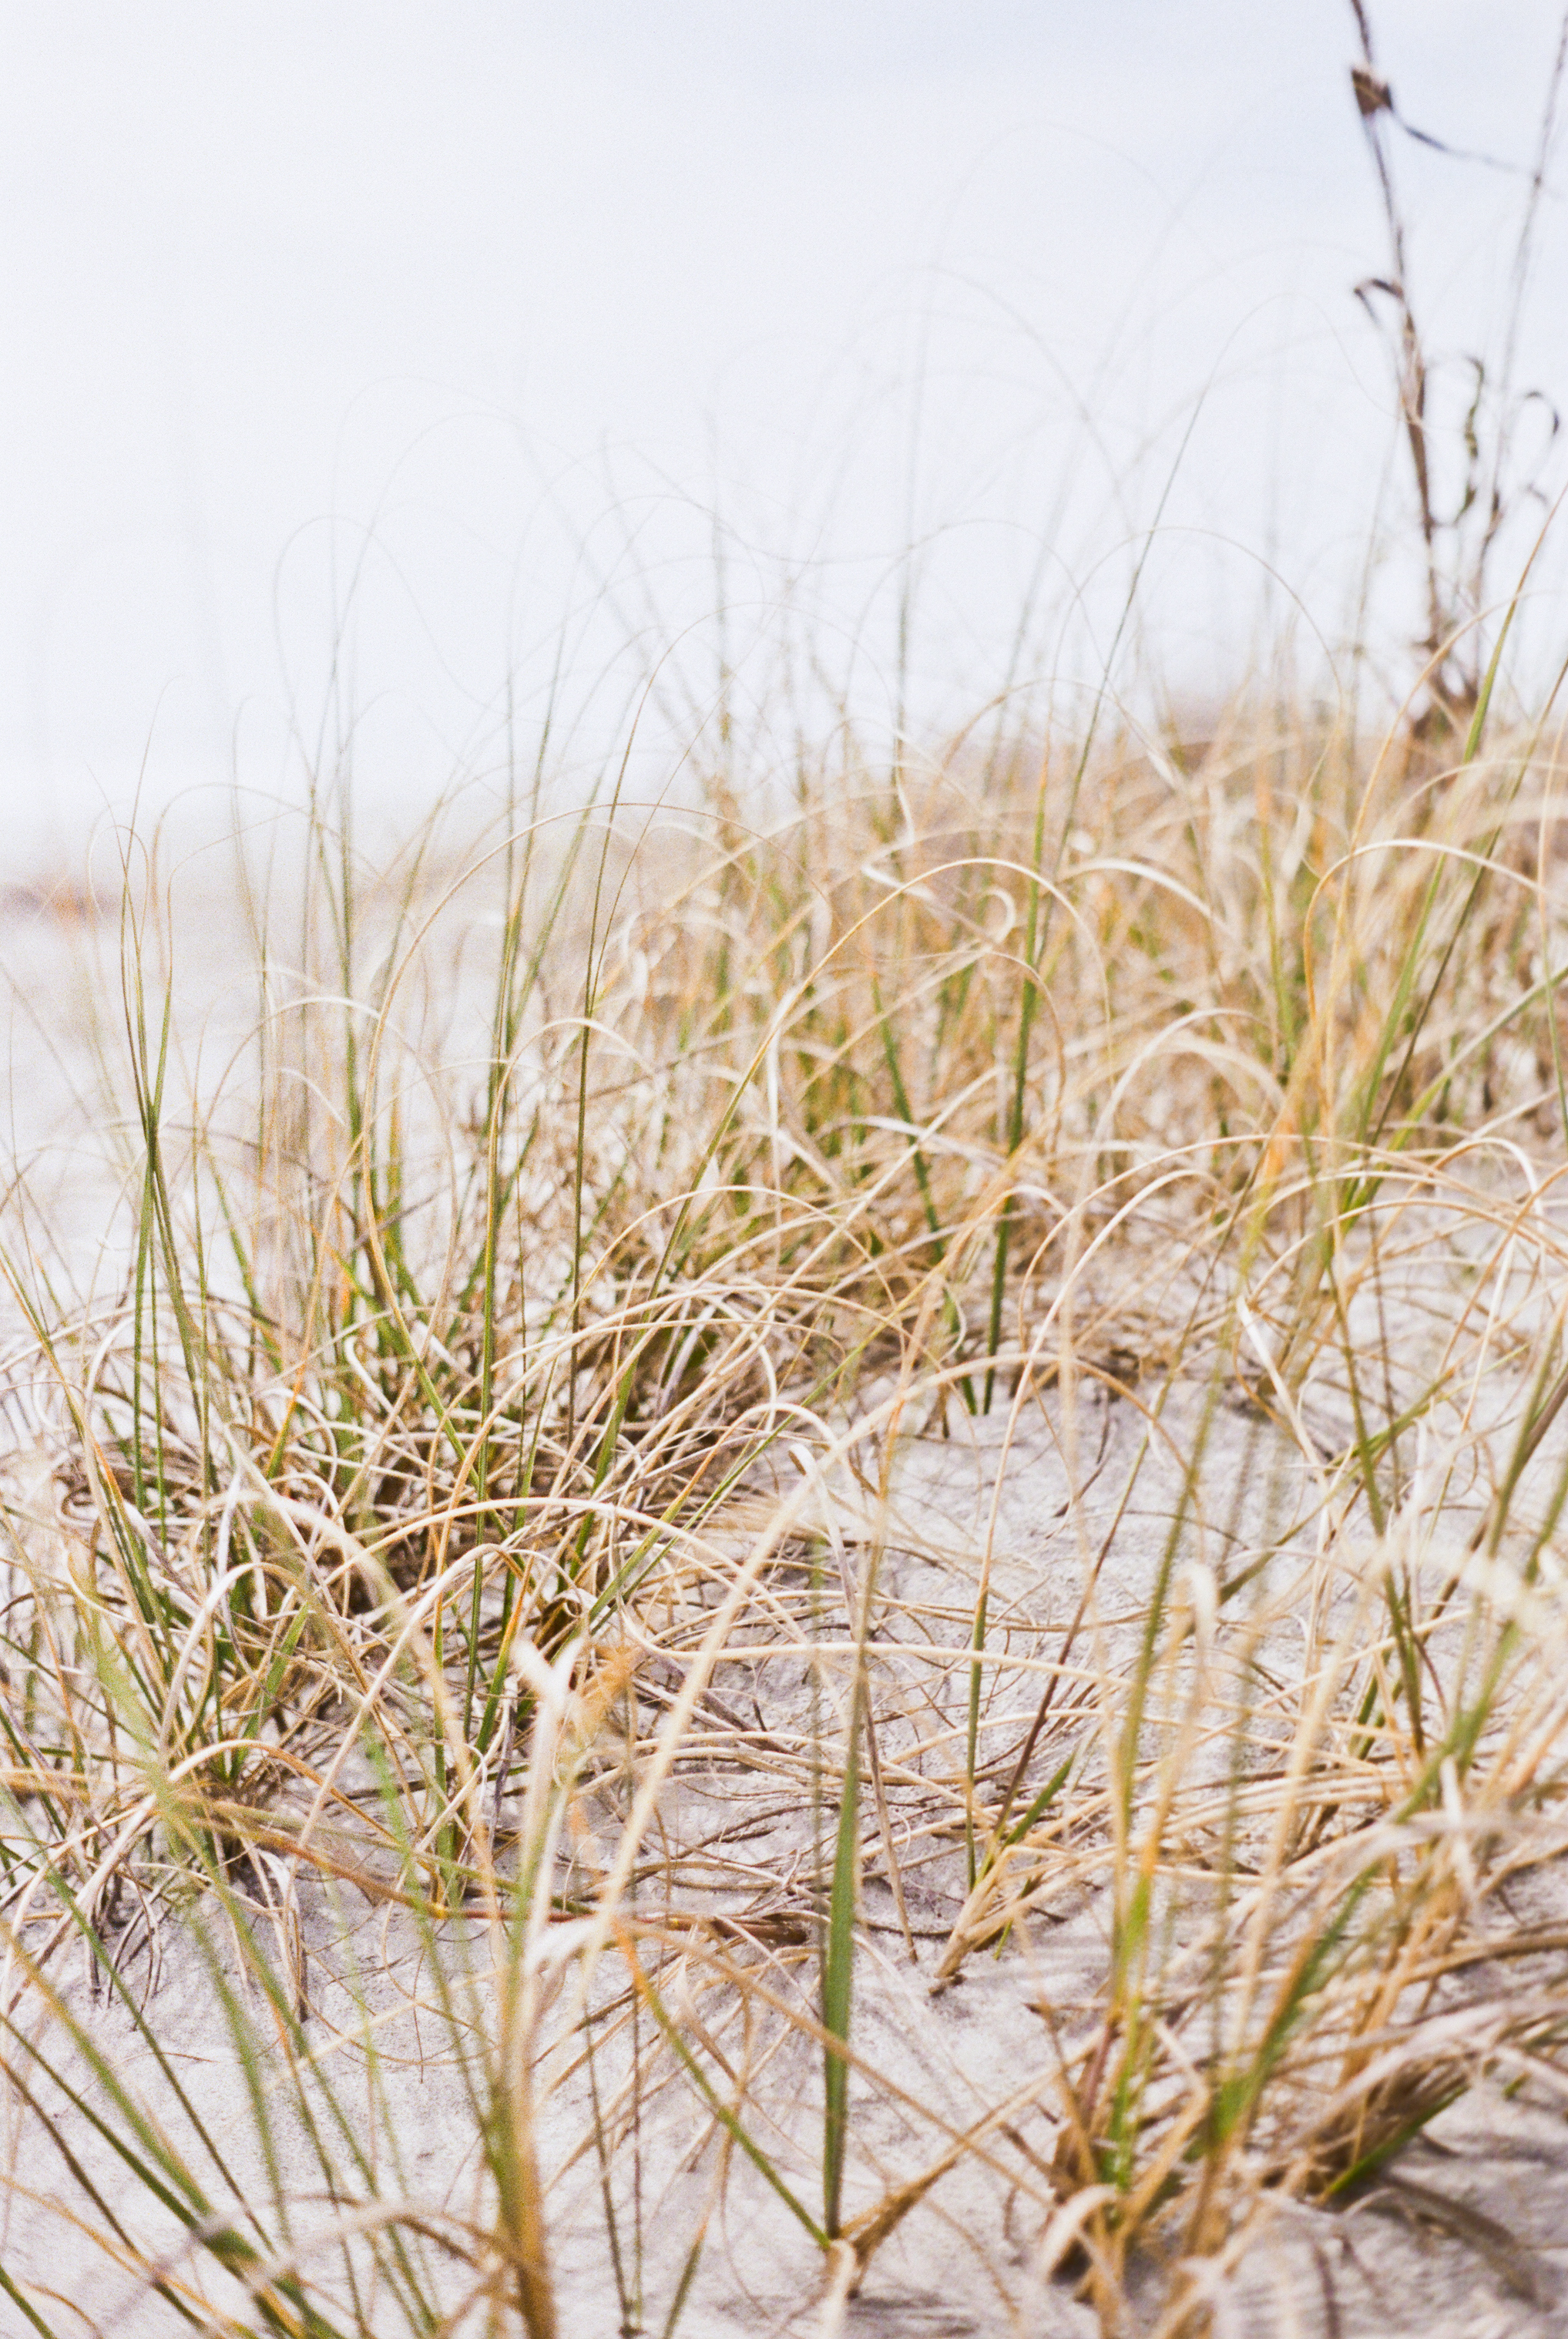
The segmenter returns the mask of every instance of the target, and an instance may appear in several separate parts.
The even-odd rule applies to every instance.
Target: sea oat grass
[[[435,825],[379,873],[319,802],[246,883],[256,1008],[219,1051],[182,989],[180,897],[130,852],[117,946],[125,1023],[84,1103],[118,1196],[97,1266],[77,1276],[25,1179],[12,1191],[0,1908],[13,2157],[0,2262],[16,2329],[339,2334],[747,2328],[746,2314],[841,2316],[886,2256],[925,2283],[962,2248],[1007,2312],[1198,2330],[1270,2219],[1356,2196],[1478,2079],[1563,2093],[1563,844],[1553,741],[1485,727],[1483,698],[1464,755],[1236,710],[1199,749],[1149,736],[960,741],[889,773],[846,740],[749,828],[725,786],[678,811],[615,800],[564,820],[518,815],[458,855]]]

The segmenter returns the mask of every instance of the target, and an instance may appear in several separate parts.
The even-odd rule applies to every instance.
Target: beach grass
[[[1259,2235],[1364,2193],[1435,2116],[1482,2078],[1563,2091],[1568,1996],[1549,1884],[1564,1842],[1564,1045],[1558,989],[1568,964],[1557,732],[1493,706],[1492,676],[1457,728],[1241,701],[1204,727],[992,723],[890,757],[843,725],[745,797],[693,746],[679,803],[633,802],[623,781],[566,814],[504,786],[486,826],[441,813],[380,865],[356,845],[349,792],[324,785],[225,895],[232,973],[254,993],[222,1069],[181,975],[192,943],[154,844],[130,844],[97,927],[98,1071],[83,1103],[111,1198],[96,1266],[66,1260],[35,1174],[12,1188],[0,1259],[12,1319],[0,1692],[0,2015],[12,2115],[0,2284],[16,2330],[353,2335],[587,2329],[586,2283],[623,2333],[721,2328],[705,2285],[765,2235],[792,2328],[835,2329],[883,2260],[971,2248],[1001,2300],[1076,2300],[1106,2331],[1200,2332]],[[1018,2021],[1001,2070],[955,2040],[953,2008],[1005,1984]],[[926,2024],[954,2077],[947,2095],[913,2075]],[[439,2097],[439,2165],[419,2157],[420,2103]]]

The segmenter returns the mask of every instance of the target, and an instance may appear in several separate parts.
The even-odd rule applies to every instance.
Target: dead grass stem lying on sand
[[[261,1006],[223,1077],[191,1075],[150,883],[128,885],[121,935],[129,1091],[99,1116],[122,1187],[118,1265],[75,1301],[19,1186],[4,1262],[15,1308],[4,1643],[0,1988],[15,2146],[0,2280],[17,2329],[348,2334],[783,2327],[797,2307],[831,2327],[883,2257],[995,2301],[995,2324],[1086,2300],[1102,2329],[1200,2330],[1253,2238],[1290,2205],[1347,2199],[1483,2074],[1562,2094],[1566,1928],[1542,1898],[1563,1844],[1563,1062],[1557,986],[1567,960],[1554,758],[1539,738],[1472,741],[1448,770],[1238,714],[1204,748],[1028,740],[884,773],[843,746],[759,830],[724,794],[678,815],[610,804],[561,823],[518,818],[457,863],[429,835],[373,877],[320,805],[301,821],[298,915],[253,918]]]

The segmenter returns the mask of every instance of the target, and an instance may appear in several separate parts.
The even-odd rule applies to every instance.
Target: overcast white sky
[[[889,558],[922,544],[914,659],[932,708],[991,687],[1031,577],[1057,609],[1081,588],[1100,637],[1136,535],[1161,511],[1166,537],[1145,577],[1144,650],[1195,690],[1228,682],[1297,596],[1312,626],[1336,636],[1390,438],[1388,370],[1351,287],[1386,262],[1347,76],[1353,27],[1341,0],[0,0],[5,360],[0,408],[0,798],[18,854],[130,787],[145,750],[156,796],[227,772],[235,728],[253,777],[277,769],[290,713],[311,734],[339,640],[354,706],[373,709],[361,783],[406,791],[492,756],[506,673],[528,716],[561,634],[580,706],[612,624],[698,621],[715,599],[714,545],[723,547],[734,643],[768,633],[786,570],[839,656],[853,637],[887,694]],[[1408,118],[1459,143],[1524,160],[1560,17],[1555,0],[1386,0],[1375,8],[1383,62]],[[1418,232],[1413,272],[1447,347],[1478,348],[1497,331],[1513,181],[1400,145]],[[1547,206],[1525,374],[1553,394],[1565,387],[1564,203]],[[1079,672],[1090,649],[1041,619],[1038,656]],[[617,615],[583,617],[609,577]]]

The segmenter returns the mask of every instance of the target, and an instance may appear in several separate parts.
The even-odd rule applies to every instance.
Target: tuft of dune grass
[[[74,2249],[100,2248],[168,2321],[254,2334],[563,2329],[562,2201],[614,2277],[623,2329],[675,2330],[735,2204],[761,2201],[818,2265],[825,2329],[875,2258],[963,2183],[1020,2206],[1033,2278],[1078,2286],[1112,2333],[1155,2285],[1157,2327],[1188,2332],[1279,2203],[1346,2197],[1484,2073],[1561,2088],[1560,1928],[1511,1919],[1508,1889],[1561,1857],[1563,1662],[1563,893],[1555,743],[1484,728],[1454,758],[1235,709],[1207,739],[960,741],[889,771],[841,735],[775,815],[746,824],[725,782],[679,810],[613,799],[567,818],[504,817],[455,859],[432,828],[378,872],[321,803],[288,838],[292,887],[230,914],[256,1005],[223,1059],[180,1003],[181,928],[132,861],[115,939],[123,1020],[94,1110],[119,1198],[94,1290],[74,1299],[25,1182],[13,1190],[1,1261],[13,1312],[0,1721],[0,2005],[15,2097],[64,2156]],[[1032,2046],[960,2117],[917,2098],[864,2011],[901,1966],[934,2011],[987,1962],[1023,1974]],[[350,1941],[368,1910],[420,1966],[421,2048],[463,2075],[472,2150],[464,2209],[419,2190],[399,2155],[389,2008]],[[177,1939],[206,1977],[241,2081],[253,2176],[240,2178],[182,2096],[150,1974]],[[78,2329],[47,2282],[0,2260],[26,2328]],[[1088,1991],[1053,1981],[1053,1928],[1089,1922]],[[642,2188],[684,2158],[708,2190],[653,2217]],[[1011,1525],[1032,1483],[1055,1539],[1038,1563]],[[123,2082],[95,2001],[138,2040],[145,2084]],[[981,1495],[962,1532],[941,1509],[968,1471]]]

